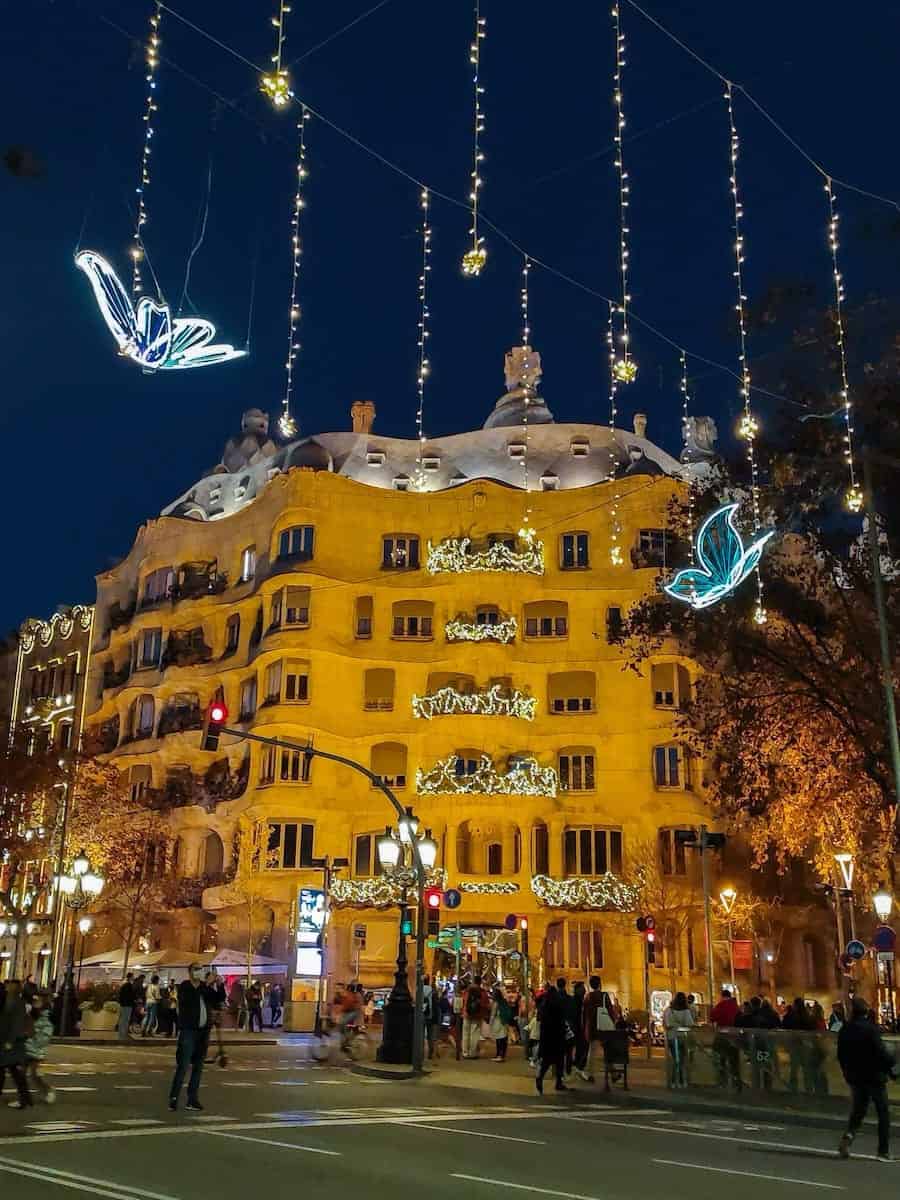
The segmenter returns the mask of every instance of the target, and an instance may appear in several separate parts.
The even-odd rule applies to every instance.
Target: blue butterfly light
[[[217,364],[241,357],[246,353],[228,344],[210,345],[215,333],[215,325],[202,318],[173,319],[168,304],[159,304],[147,297],[142,297],[135,307],[112,267],[102,256],[92,251],[81,251],[75,258],[76,265],[87,274],[100,311],[118,346],[120,354],[131,359],[147,371],[183,369]]]
[[[769,531],[755,541],[745,551],[741,537],[734,524],[734,515],[740,505],[734,503],[716,510],[701,525],[696,541],[696,556],[699,566],[681,570],[663,590],[675,599],[686,602],[696,609],[709,608],[734,591],[759,564],[764,547],[775,531]]]

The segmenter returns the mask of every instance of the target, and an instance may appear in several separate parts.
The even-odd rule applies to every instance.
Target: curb
[[[371,1065],[355,1063],[349,1069],[351,1074],[391,1080],[409,1080],[424,1077],[428,1072],[420,1072],[411,1067],[407,1067],[400,1065],[393,1067],[389,1066]]]
[[[177,1043],[177,1038],[159,1039],[130,1038],[124,1041],[91,1037],[54,1037],[51,1045],[96,1047],[156,1049],[165,1048],[174,1048]],[[281,1044],[277,1038],[256,1038],[252,1040],[246,1039],[223,1039],[223,1046],[273,1046]]]

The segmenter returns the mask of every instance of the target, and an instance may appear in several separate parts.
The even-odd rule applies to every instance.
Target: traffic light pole
[[[411,838],[411,850],[417,878],[418,914],[416,945],[415,998],[413,1022],[412,1066],[415,1071],[421,1072],[424,1060],[424,952],[425,948],[424,929],[424,891],[427,881],[427,875],[416,840]],[[384,794],[395,810],[399,819],[406,820],[406,810],[393,792],[381,778],[360,763],[348,757],[321,750],[310,744],[303,744],[251,733],[221,724],[215,726],[216,733],[279,748],[299,751],[311,757],[317,757],[344,765],[366,777],[375,788]]]

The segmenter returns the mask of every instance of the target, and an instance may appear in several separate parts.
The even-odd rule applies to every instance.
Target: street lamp
[[[409,807],[404,816],[399,820],[397,834],[388,826],[375,843],[381,870],[398,885],[401,891],[398,954],[394,984],[384,1008],[383,1039],[378,1051],[379,1061],[387,1063],[408,1063],[420,1067],[424,1048],[423,1014],[413,1000],[407,977],[408,963],[406,941],[410,928],[408,916],[408,894],[414,888],[417,894],[416,957],[417,988],[423,970],[425,925],[423,891],[415,860],[414,845],[423,868],[427,871],[434,867],[438,846],[429,829],[422,836],[418,835],[418,820]]]
[[[725,913],[727,920],[727,931],[729,951],[730,980],[733,995],[736,989],[733,944],[733,935],[731,915],[737,898],[737,890],[730,885],[721,889],[719,895],[720,903]]]
[[[63,873],[57,876],[55,881],[67,907],[75,914],[95,900],[102,891],[105,881],[101,875],[93,870],[89,857],[83,850],[73,859],[70,874]],[[74,988],[74,966],[75,938],[73,929],[70,945],[64,984],[61,1020],[61,1031],[64,1036],[71,1036],[73,1031],[72,1007]]]
[[[80,991],[82,970],[85,946],[85,940],[86,936],[90,931],[93,925],[93,919],[89,916],[82,916],[78,921],[78,928],[81,935],[81,940],[77,986]]]
[[[894,899],[892,894],[882,882],[873,896],[873,905],[880,922],[884,924],[890,917],[893,906]],[[885,958],[885,963],[891,1023],[891,1030],[893,1031],[896,1023],[893,978],[893,950],[890,957]]]
[[[834,853],[834,858],[839,868],[844,887],[840,889],[835,899],[836,907],[839,907],[841,898],[847,898],[849,910],[851,938],[856,941],[855,910],[853,896],[853,883],[855,866],[853,853],[845,852]]]

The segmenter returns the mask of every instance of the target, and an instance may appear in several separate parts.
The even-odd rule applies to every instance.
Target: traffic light
[[[428,937],[437,937],[440,931],[440,912],[442,900],[442,889],[438,887],[429,887],[424,890],[424,904],[426,911]]]
[[[401,909],[400,931],[402,936],[409,938],[415,936],[415,928],[414,911],[405,907]]]
[[[655,964],[655,931],[651,929],[646,932],[646,944],[647,962],[650,966]]]
[[[643,936],[646,948],[646,963],[652,966],[655,962],[655,940],[656,936],[655,931],[656,924],[655,919],[652,915],[647,914],[637,918],[636,923],[636,928]]]
[[[221,728],[228,719],[228,709],[222,700],[215,699],[208,705],[205,717],[201,742],[202,749],[209,751],[218,750]]]

